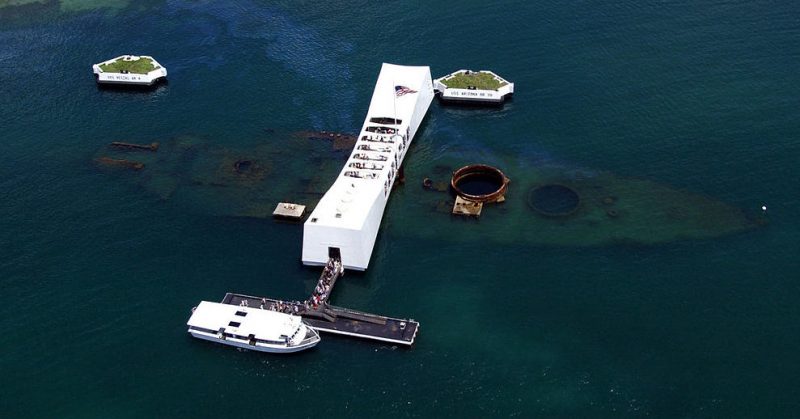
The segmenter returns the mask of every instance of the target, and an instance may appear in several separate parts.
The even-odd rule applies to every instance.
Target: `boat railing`
[[[299,344],[294,346],[302,346],[312,342],[319,339],[319,335],[317,331],[310,326],[306,325],[306,334]]]

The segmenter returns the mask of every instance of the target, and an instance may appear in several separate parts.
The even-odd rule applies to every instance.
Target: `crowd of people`
[[[315,310],[329,298],[334,279],[342,273],[342,266],[340,261],[331,259],[327,263],[319,280],[310,298],[305,303],[305,308]]]
[[[309,298],[301,304],[299,301],[285,302],[281,300],[275,301],[269,301],[265,298],[261,299],[260,309],[276,311],[284,313],[297,315],[307,311],[316,310],[328,300],[335,279],[343,273],[343,268],[340,260],[331,260],[328,261],[310,298]],[[249,307],[248,300],[244,299],[240,302],[240,306]]]
[[[276,311],[289,314],[299,314],[300,312],[299,302],[285,302],[280,300],[273,302],[267,301],[267,298],[261,298],[260,309],[267,310]],[[243,299],[240,303],[240,306],[248,307],[249,305],[247,300]]]

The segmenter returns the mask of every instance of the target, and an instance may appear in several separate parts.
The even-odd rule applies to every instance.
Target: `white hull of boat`
[[[254,351],[273,353],[292,353],[312,348],[320,341],[319,337],[308,342],[296,346],[278,345],[271,345],[258,342],[253,346],[247,341],[239,339],[227,337],[223,339],[218,336],[196,331],[191,329],[187,331],[194,337],[203,340]]]

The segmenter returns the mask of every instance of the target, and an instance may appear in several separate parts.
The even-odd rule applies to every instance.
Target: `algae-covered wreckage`
[[[402,202],[404,213],[432,209],[443,214],[439,222],[428,222],[426,228],[414,229],[415,233],[431,238],[445,236],[458,240],[490,239],[499,242],[524,242],[549,245],[600,245],[610,243],[633,243],[650,244],[681,239],[696,239],[709,238],[749,230],[765,223],[762,217],[748,214],[741,209],[704,195],[677,189],[648,180],[623,177],[607,172],[579,171],[559,166],[545,166],[533,167],[508,157],[509,166],[503,169],[511,180],[504,202],[484,211],[479,222],[465,222],[461,218],[447,217],[453,204],[453,198],[447,189],[412,186],[421,192],[419,199],[410,199]],[[444,185],[450,178],[450,169],[459,167],[440,165],[436,173],[429,175],[429,184]]]
[[[759,215],[750,215],[741,209],[704,195],[678,189],[652,181],[618,176],[608,172],[585,170],[550,164],[533,165],[521,157],[493,156],[511,181],[503,202],[483,211],[479,219],[466,221],[450,214],[456,197],[449,184],[454,170],[475,161],[462,161],[463,156],[443,155],[431,161],[416,161],[405,185],[397,186],[405,189],[388,207],[389,216],[402,216],[402,223],[388,223],[384,228],[397,235],[456,241],[486,240],[501,243],[528,243],[536,245],[574,245],[585,246],[621,243],[651,244],[676,240],[711,238],[752,229],[766,223]],[[223,216],[269,218],[277,202],[297,202],[313,208],[338,174],[356,139],[352,135],[322,131],[305,131],[280,135],[269,129],[271,139],[249,148],[227,148],[197,137],[181,136],[162,142],[156,147],[151,144],[139,147],[112,145],[103,146],[93,157],[97,167],[133,182],[163,200],[174,200],[207,214]]]
[[[185,135],[162,141],[154,148],[150,141],[141,141],[144,145],[115,142],[102,146],[92,157],[97,168],[124,181],[131,181],[162,200],[171,200],[186,204],[190,208],[206,214],[224,216],[266,218],[271,216],[277,202],[299,202],[314,205],[326,190],[355,142],[355,137],[346,134],[311,131],[289,134],[276,146],[274,131],[268,130],[270,140],[248,148],[225,147],[201,136]]]

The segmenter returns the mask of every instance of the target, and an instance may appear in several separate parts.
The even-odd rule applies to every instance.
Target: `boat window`
[[[392,134],[396,133],[396,129],[394,128],[385,127],[381,126],[370,126],[364,129],[367,130],[365,131],[381,134]]]
[[[380,124],[387,124],[398,125],[402,123],[402,120],[386,117],[376,117],[370,119],[370,122]]]
[[[238,316],[245,317],[247,314],[247,312],[240,311],[236,311],[235,315]]]
[[[213,334],[217,333],[218,332],[210,329],[195,326],[191,326],[190,329],[197,331],[206,333]]]
[[[240,327],[241,323],[240,322],[236,322],[233,321],[229,322],[229,326],[234,327]]]
[[[292,339],[297,336],[297,334],[301,331],[302,327],[302,324],[300,324],[291,337]]]

